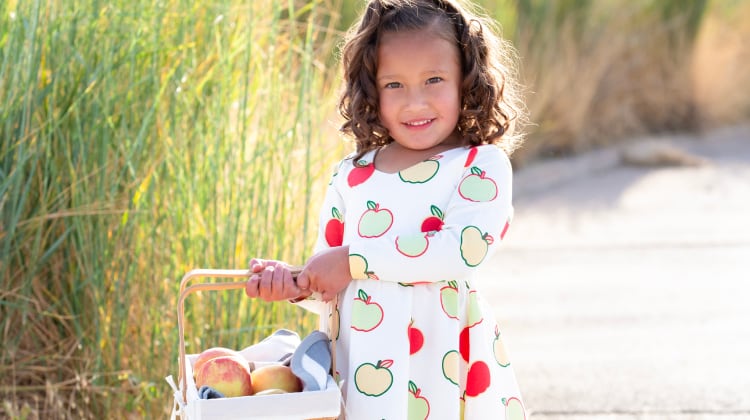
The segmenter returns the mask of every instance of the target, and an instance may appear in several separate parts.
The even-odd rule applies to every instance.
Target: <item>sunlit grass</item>
[[[334,22],[325,14],[334,7],[323,2],[161,2],[31,1],[2,7],[0,81],[2,147],[0,151],[2,212],[1,238],[2,398],[7,415],[38,414],[41,418],[98,417],[103,413],[130,413],[159,418],[169,406],[165,375],[176,373],[176,297],[178,281],[185,272],[196,267],[243,268],[252,256],[302,262],[314,237],[315,181],[326,177],[332,159],[343,152],[342,144],[325,123],[332,100],[321,95],[335,72],[319,59],[329,52],[337,35],[321,21]],[[215,293],[191,297],[187,307],[188,353],[213,345],[242,348],[281,327],[308,332],[315,322],[291,305],[252,302],[239,293]]]

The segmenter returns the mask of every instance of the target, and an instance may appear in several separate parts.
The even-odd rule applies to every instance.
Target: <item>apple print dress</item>
[[[512,169],[507,155],[495,145],[451,149],[396,173],[380,172],[373,166],[375,151],[371,151],[356,162],[346,158],[340,162],[329,185],[321,212],[320,229],[316,251],[343,244],[349,244],[352,281],[339,296],[338,307],[322,315],[330,321],[330,334],[338,336],[336,365],[349,420],[499,419],[524,420],[525,416],[520,393],[503,342],[503,335],[489,304],[481,298],[473,284],[475,270],[493,254],[508,228],[512,215],[511,193]],[[312,309],[316,302],[308,301],[306,306]]]

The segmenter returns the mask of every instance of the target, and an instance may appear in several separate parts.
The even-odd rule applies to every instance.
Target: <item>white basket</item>
[[[178,417],[182,420],[209,420],[213,419],[230,420],[236,419],[291,420],[333,420],[339,417],[341,409],[341,393],[333,378],[329,374],[326,389],[319,391],[307,391],[283,394],[210,399],[200,399],[193,377],[192,363],[198,355],[186,355],[184,337],[184,299],[190,294],[200,290],[215,290],[244,289],[245,282],[225,283],[206,283],[185,287],[189,279],[197,277],[241,278],[249,278],[248,270],[212,270],[200,269],[188,272],[182,279],[178,304],[178,326],[180,338],[179,348],[180,352],[178,360],[180,377],[176,385],[170,376],[166,378],[174,390],[174,403],[172,411],[172,420]]]

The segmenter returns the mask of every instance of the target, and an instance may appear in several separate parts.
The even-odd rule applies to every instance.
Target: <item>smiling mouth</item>
[[[432,119],[427,119],[407,122],[403,123],[407,126],[412,127],[420,127],[425,126],[429,124],[435,120],[434,118]]]

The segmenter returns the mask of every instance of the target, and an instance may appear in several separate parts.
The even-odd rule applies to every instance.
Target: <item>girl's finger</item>
[[[282,270],[279,294],[278,298],[279,300],[297,296],[300,293],[294,281],[292,274],[290,270]]]
[[[257,275],[252,275],[246,283],[245,287],[246,295],[252,298],[258,298],[258,287],[259,279]]]
[[[268,266],[260,273],[259,292],[260,297],[267,301],[271,300],[273,296],[273,283],[274,271],[275,271],[273,266]]]
[[[310,284],[310,279],[306,271],[304,270],[299,273],[298,274],[296,280],[296,285],[299,289],[304,290],[309,290],[311,289]]]
[[[264,267],[266,265],[266,261],[265,261],[261,259],[252,258],[249,265],[252,272],[257,273],[261,271]]]

